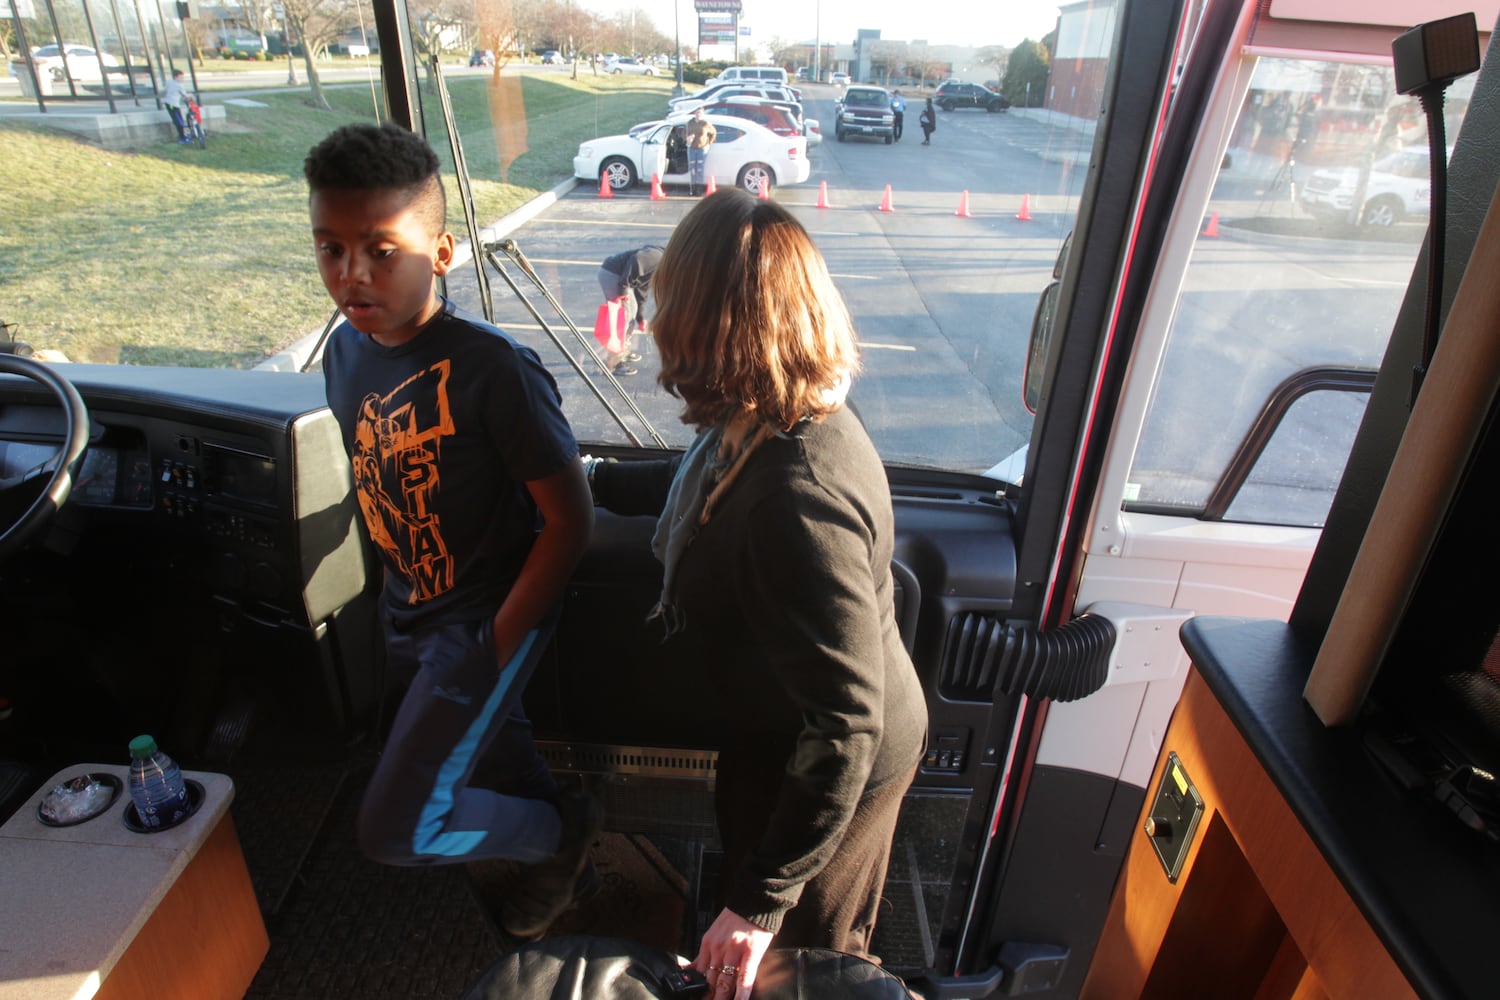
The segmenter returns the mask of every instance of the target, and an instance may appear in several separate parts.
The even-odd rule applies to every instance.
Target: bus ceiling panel
[[[1247,54],[1280,58],[1314,58],[1325,61],[1390,61],[1392,39],[1417,22],[1473,11],[1482,34],[1481,46],[1487,45],[1489,29],[1500,19],[1500,0],[1431,0],[1419,5],[1407,0],[1260,0],[1260,9],[1247,44]]]

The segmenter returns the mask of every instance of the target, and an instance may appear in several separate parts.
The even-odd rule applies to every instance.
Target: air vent
[[[634,775],[644,777],[710,780],[716,775],[717,755],[716,751],[573,743],[538,739],[536,743],[539,751],[550,769],[561,772]]]
[[[1067,702],[1088,695],[1103,685],[1116,635],[1108,619],[1088,614],[1047,632],[1038,632],[1026,625],[1007,625],[992,615],[967,611],[950,619],[938,691],[948,700],[981,703],[993,702],[996,693],[1021,694]]]

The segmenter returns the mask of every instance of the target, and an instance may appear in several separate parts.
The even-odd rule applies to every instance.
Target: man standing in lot
[[[698,107],[686,127],[689,167],[689,191],[690,197],[706,185],[706,158],[708,150],[716,138],[716,129],[706,118],[703,109]]]
[[[894,90],[892,94],[891,107],[894,117],[894,140],[899,142],[903,133],[903,123],[906,104],[905,100],[900,94],[899,90]]]

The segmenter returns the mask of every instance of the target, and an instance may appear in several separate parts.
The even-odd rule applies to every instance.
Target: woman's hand
[[[774,935],[725,908],[703,937],[698,954],[692,965],[707,978],[712,986],[714,1000],[749,1000],[758,969]]]

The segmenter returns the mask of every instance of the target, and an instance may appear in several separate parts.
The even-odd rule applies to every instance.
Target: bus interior
[[[896,515],[896,612],[929,703],[928,751],[902,809],[873,950],[926,1000],[995,997],[1483,997],[1496,989],[1489,953],[1500,930],[1500,709],[1493,519],[1486,515],[1499,361],[1483,349],[1487,265],[1500,253],[1500,78],[1492,59],[1452,80],[1435,116],[1398,88],[1391,43],[1420,15],[1474,14],[1476,55],[1490,49],[1497,3],[1411,5],[1320,0],[1081,0],[1055,9],[1048,92],[998,115],[945,114],[938,144],[962,129],[1019,129],[976,140],[1037,165],[1020,212],[996,211],[975,238],[932,172],[929,212],[864,213],[825,223],[808,185],[776,187],[817,238],[870,349],[851,400],[886,461]],[[147,731],[186,768],[232,779],[231,816],[269,944],[220,995],[254,998],[465,996],[510,948],[493,922],[513,866],[384,868],[357,855],[352,828],[359,797],[400,694],[384,670],[375,560],[315,356],[297,353],[331,325],[301,227],[273,248],[268,286],[235,292],[244,199],[305,206],[300,146],[284,152],[281,176],[223,173],[225,217],[174,247],[195,274],[194,342],[157,344],[148,331],[171,307],[135,298],[116,308],[93,282],[132,282],[99,246],[123,246],[136,222],[95,212],[87,265],[12,244],[0,289],[0,319],[21,324],[0,360],[0,797],[0,853],[50,776],[85,763],[124,763],[130,738]],[[525,705],[550,768],[605,799],[605,829],[593,851],[606,885],[548,935],[624,939],[690,958],[709,922],[719,860],[711,793],[721,715],[704,673],[641,626],[661,590],[650,520],[602,512]],[[388,119],[424,132],[444,158],[451,228],[474,247],[447,294],[534,345],[556,375],[582,448],[623,462],[682,449],[691,435],[659,388],[597,372],[531,306],[555,289],[584,302],[607,238],[666,240],[685,208],[635,192],[606,202],[587,179],[554,189],[538,220],[483,215],[518,158],[513,120],[551,84],[501,66],[448,71],[428,56],[415,0],[354,3],[380,42],[366,82],[342,88],[317,125]],[[1468,375],[1481,382],[1442,449],[1411,438],[1420,408]],[[1446,226],[1428,225],[1426,173],[1402,178],[1390,155],[1427,159],[1436,122],[1446,133]],[[1341,715],[1303,697],[1313,673],[1365,676]],[[0,997],[21,996],[55,970],[0,965]],[[257,142],[252,108],[233,105],[221,143]],[[9,890],[21,861],[0,863],[9,919],[33,905]],[[594,234],[621,207],[646,215],[605,237]],[[873,164],[889,147],[858,143],[836,154]],[[805,101],[833,103],[832,86],[810,81]],[[43,129],[42,149],[79,145]],[[114,995],[107,965],[90,988]],[[576,80],[577,63],[540,68]]]

